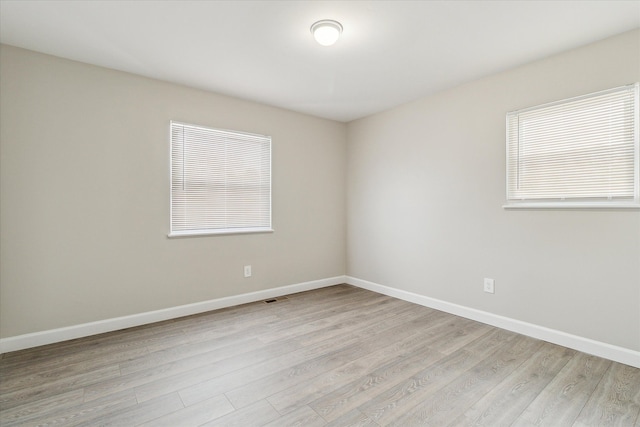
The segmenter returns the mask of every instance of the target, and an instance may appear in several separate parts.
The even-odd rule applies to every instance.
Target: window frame
[[[169,229],[168,238],[194,237],[241,234],[270,233],[274,232],[272,225],[272,140],[271,136],[250,133],[232,130],[223,129],[171,120],[169,124]],[[208,228],[204,227],[195,229],[181,230],[174,230],[174,159],[173,152],[174,146],[173,129],[174,125],[192,128],[209,132],[212,131],[220,135],[225,134],[241,138],[243,137],[263,139],[268,145],[268,225],[240,227]],[[225,181],[225,192],[228,186]],[[262,168],[259,172],[263,173]]]
[[[638,115],[640,108],[639,103],[640,95],[639,82],[619,87],[570,98],[509,112],[506,115],[506,201],[502,208],[506,209],[640,209],[640,119]],[[510,148],[510,119],[512,115],[535,111],[583,100],[616,92],[628,91],[633,93],[633,110],[631,114],[633,125],[633,197],[604,199],[604,197],[594,198],[573,198],[563,199],[558,197],[540,198],[510,198],[510,166],[511,153]]]

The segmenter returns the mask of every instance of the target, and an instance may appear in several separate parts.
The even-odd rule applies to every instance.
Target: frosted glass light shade
[[[322,20],[314,23],[311,27],[311,32],[318,43],[324,46],[329,46],[334,44],[338,39],[342,31],[342,26],[339,22],[332,20]]]

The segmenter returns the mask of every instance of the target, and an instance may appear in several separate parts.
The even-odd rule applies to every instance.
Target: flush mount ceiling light
[[[343,29],[342,25],[338,22],[333,20],[321,20],[316,22],[312,25],[310,29],[316,41],[320,44],[324,46],[329,46],[334,44],[338,39]]]

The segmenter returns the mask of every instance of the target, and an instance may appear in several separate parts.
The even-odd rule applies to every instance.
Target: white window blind
[[[638,96],[638,83],[631,85],[508,113],[507,118],[507,203],[506,207],[640,207],[639,189]]]
[[[257,232],[271,231],[271,137],[214,129],[171,121],[171,213],[170,236]]]

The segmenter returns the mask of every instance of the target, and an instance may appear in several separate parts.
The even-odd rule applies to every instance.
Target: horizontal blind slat
[[[171,122],[171,232],[192,231],[196,234],[209,231],[227,231],[233,229],[270,229],[271,222],[271,139],[265,136],[213,129]]]
[[[637,133],[638,83],[621,88],[513,112],[507,113],[507,200],[589,199],[638,198],[638,137]]]

